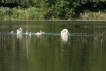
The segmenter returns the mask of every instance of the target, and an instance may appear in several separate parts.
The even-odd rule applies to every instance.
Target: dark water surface
[[[106,22],[79,22],[81,21],[73,22],[67,22],[63,21],[61,22],[57,21],[55,22],[51,21],[47,22],[42,21],[40,22],[0,22],[0,71],[106,71],[106,23],[105,25]],[[60,33],[63,28],[69,29],[68,30],[70,34],[69,37],[67,41],[64,41],[62,38],[61,40],[61,35]],[[21,27],[23,30],[23,31],[22,35],[18,35],[16,34],[16,30]],[[36,35],[35,33],[41,30],[45,32],[45,33],[41,35]],[[26,31],[31,32],[31,34],[25,34]],[[10,33],[12,31],[15,33]]]

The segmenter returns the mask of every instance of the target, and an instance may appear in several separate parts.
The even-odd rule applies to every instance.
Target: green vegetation
[[[5,0],[1,0],[0,3],[0,20],[6,21],[10,20],[11,21],[18,21],[27,20],[31,21],[40,20],[106,20],[106,14],[105,10],[106,2],[105,0],[7,0],[9,1]]]
[[[25,20],[42,20],[43,18],[41,12],[42,11],[38,8],[35,8],[31,7],[33,8],[21,9],[14,8],[10,9],[12,8],[7,8],[1,7],[0,10],[0,20],[6,21],[7,20],[15,21],[20,20],[20,21]]]
[[[102,12],[100,11],[98,12],[88,12],[80,13],[80,17],[79,15],[80,18],[77,20],[82,20],[95,21],[105,21],[106,19],[106,12]]]

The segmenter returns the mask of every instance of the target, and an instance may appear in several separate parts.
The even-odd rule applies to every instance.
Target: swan
[[[28,34],[27,30],[25,34]]]
[[[19,34],[19,30],[17,28],[16,32],[17,30],[17,34]]]
[[[22,28],[20,28],[16,30],[17,32],[17,39],[20,39],[21,41],[22,37]]]
[[[37,35],[41,35],[45,33],[46,32],[39,31],[41,32],[34,33]]]
[[[69,33],[67,29],[63,29],[61,32],[61,35],[66,35],[64,36],[69,35]]]
[[[22,28],[19,29],[19,30],[22,35]]]
[[[17,32],[17,34],[22,34],[22,28],[16,30]]]
[[[68,39],[69,33],[67,29],[63,29],[61,32],[61,38],[63,41],[67,41]]]
[[[43,33],[38,32],[34,34],[38,35],[41,35]]]
[[[31,35],[31,32],[28,34]]]
[[[40,31],[41,34],[44,34],[46,32]]]
[[[31,39],[31,31],[29,34],[29,35]]]
[[[15,32],[11,31],[10,34],[13,34]]]

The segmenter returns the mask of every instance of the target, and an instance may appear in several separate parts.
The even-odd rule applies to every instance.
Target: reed
[[[88,12],[80,13],[80,17],[79,20],[84,20],[87,21],[85,20],[90,21],[105,21],[106,19],[106,13],[104,12],[98,11],[100,12]]]

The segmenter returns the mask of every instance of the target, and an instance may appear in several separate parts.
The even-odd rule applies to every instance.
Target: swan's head
[[[18,29],[21,31],[22,31],[22,28]]]
[[[67,29],[63,29],[61,32],[61,34],[65,34],[64,33],[68,34],[68,30]]]

